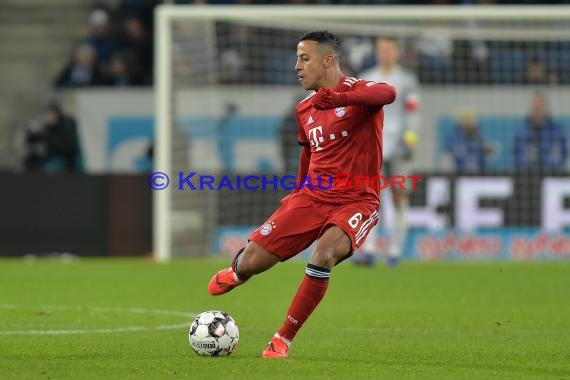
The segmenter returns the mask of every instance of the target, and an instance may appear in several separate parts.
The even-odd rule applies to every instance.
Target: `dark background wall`
[[[28,254],[44,255],[54,252],[66,252],[82,256],[141,256],[150,253],[152,245],[152,194],[146,182],[146,176],[132,175],[127,176],[119,175],[57,175],[0,173],[0,256],[18,256]]]

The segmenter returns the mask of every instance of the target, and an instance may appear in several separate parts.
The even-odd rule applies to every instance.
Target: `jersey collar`
[[[345,80],[349,77],[345,75],[346,76],[343,76],[339,82],[333,90],[333,91],[337,92],[341,92],[345,87],[344,82],[345,84]]]

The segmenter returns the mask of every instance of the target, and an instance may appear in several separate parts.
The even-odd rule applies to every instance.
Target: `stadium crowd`
[[[68,62],[54,82],[57,87],[111,86],[143,86],[152,84],[154,44],[153,10],[159,3],[196,4],[414,4],[547,4],[565,3],[569,1],[505,1],[473,0],[451,1],[442,0],[422,1],[331,1],[327,0],[307,1],[300,0],[279,1],[231,0],[193,1],[180,0],[172,1],[148,0],[99,0],[93,2],[93,9],[88,20],[90,33],[78,41]],[[474,85],[503,84],[507,85],[540,84],[553,85],[570,83],[570,43],[566,41],[515,41],[485,40],[481,38],[455,39],[442,27],[434,25],[418,36],[401,38],[404,51],[402,59],[404,65],[417,73],[420,81],[426,84],[469,84]],[[220,80],[224,83],[260,83],[295,84],[295,78],[289,75],[292,57],[286,57],[285,53],[298,36],[298,32],[279,32],[289,34],[291,38],[262,38],[276,32],[266,28],[237,26],[219,22],[217,26],[218,33]],[[346,71],[354,75],[374,65],[373,42],[375,36],[348,37],[345,43],[345,54],[348,58]],[[477,35],[478,28],[477,24],[467,24],[465,28]],[[263,72],[269,68],[278,75],[268,75]],[[261,49],[264,39],[271,49]],[[284,46],[275,46],[278,40]]]

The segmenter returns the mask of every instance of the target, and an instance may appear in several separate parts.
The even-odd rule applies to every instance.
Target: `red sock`
[[[291,342],[301,327],[323,298],[326,292],[328,286],[330,274],[330,269],[307,264],[306,274],[291,304],[286,318],[283,325],[278,331],[279,336],[284,339],[287,343]]]

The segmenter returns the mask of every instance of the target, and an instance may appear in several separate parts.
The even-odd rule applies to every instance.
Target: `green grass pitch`
[[[286,360],[262,360],[260,355],[271,336],[280,325],[304,272],[305,262],[298,261],[281,264],[227,295],[212,298],[206,294],[207,281],[218,269],[228,264],[228,260],[182,260],[163,265],[136,259],[80,259],[69,263],[52,260],[0,260],[0,379],[11,379],[360,379],[570,379],[570,263],[405,263],[395,270],[384,267],[360,268],[346,262],[334,269],[327,296],[298,335]],[[235,318],[240,329],[240,342],[236,351],[228,358],[205,358],[196,356],[189,346],[187,332],[192,314],[210,309],[224,310]]]

